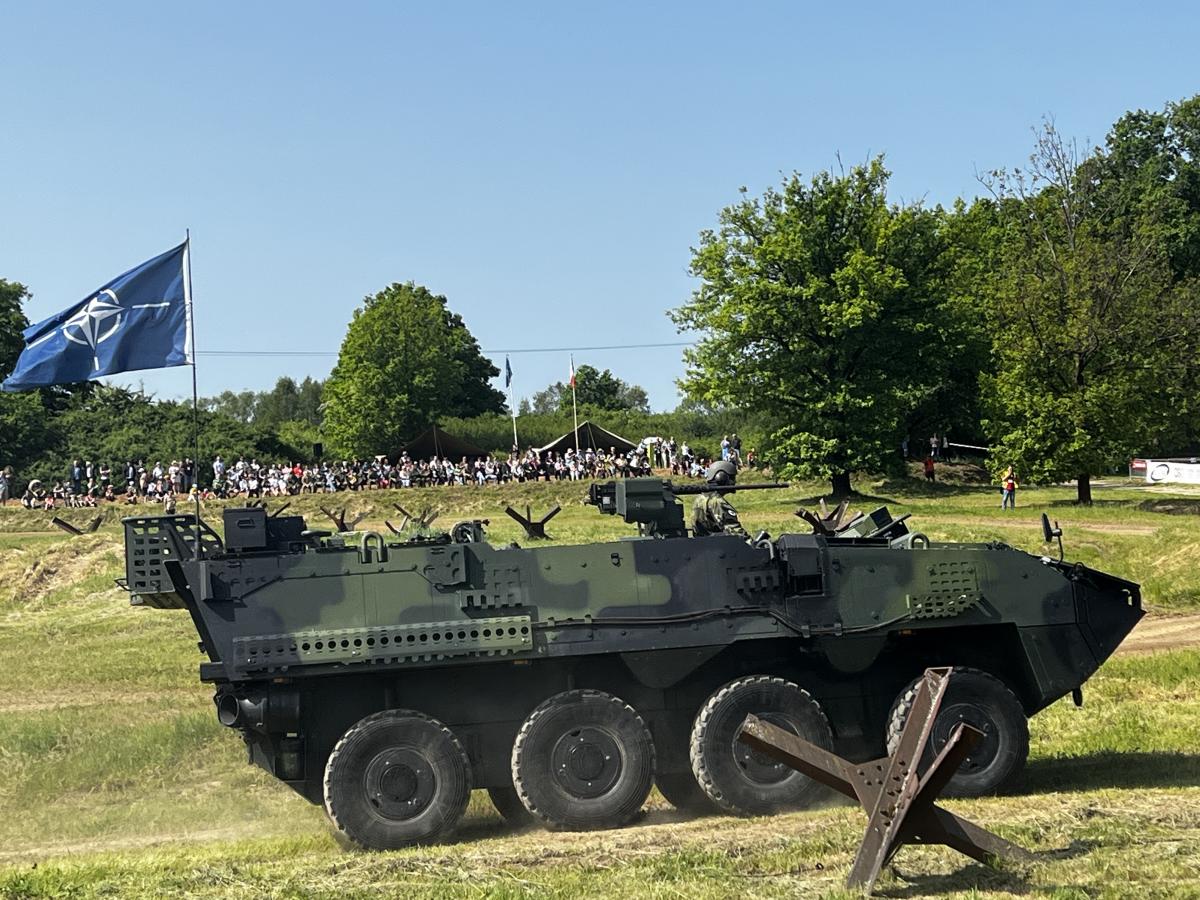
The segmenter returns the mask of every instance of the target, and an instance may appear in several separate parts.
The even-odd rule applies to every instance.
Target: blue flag
[[[188,242],[146,262],[108,282],[83,301],[23,331],[25,346],[10,377],[3,382],[4,391],[20,391],[48,385],[74,383],[133,370],[191,365],[191,302],[187,271]]]
[[[507,388],[511,385],[512,377],[512,372],[508,357],[506,354],[505,377],[505,387]]]

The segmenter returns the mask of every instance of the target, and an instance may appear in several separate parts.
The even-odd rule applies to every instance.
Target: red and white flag
[[[576,378],[574,366],[573,361],[573,355],[570,362],[570,369],[569,386],[574,390],[576,386]]]

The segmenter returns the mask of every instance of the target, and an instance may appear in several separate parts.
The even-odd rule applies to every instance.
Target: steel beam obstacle
[[[551,509],[548,513],[539,519],[535,520],[531,511],[531,507],[527,505],[523,516],[509,504],[504,511],[521,525],[530,539],[547,539],[546,524],[561,511],[561,507],[557,505]]]
[[[904,844],[943,844],[984,863],[997,858],[1030,861],[1032,854],[985,829],[938,806],[934,800],[983,737],[982,731],[960,722],[924,773],[918,771],[952,672],[948,668],[926,669],[895,750],[890,756],[857,765],[750,714],[741,727],[738,740],[860,803],[869,816],[866,831],[847,879],[847,886],[870,893],[881,870]]]
[[[57,516],[53,516],[51,520],[52,524],[71,535],[76,536],[81,536],[88,533],[92,533],[96,532],[102,521],[102,516],[97,516],[92,519],[89,524],[81,528],[71,524]]]

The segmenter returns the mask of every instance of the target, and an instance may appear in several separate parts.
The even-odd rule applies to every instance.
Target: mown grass
[[[507,831],[481,795],[474,798],[460,842],[387,854],[347,853],[334,842],[319,811],[246,762],[241,741],[214,721],[209,690],[196,681],[196,637],[187,616],[178,612],[132,609],[110,580],[121,572],[120,537],[115,518],[94,535],[29,534],[31,513],[0,511],[0,606],[0,896],[522,896],[847,896],[840,887],[861,834],[862,814],[846,807],[765,819],[681,818],[658,801],[639,827],[587,836]],[[1034,865],[984,867],[935,848],[905,850],[880,886],[884,895],[1200,896],[1200,693],[1200,650],[1177,651],[1112,659],[1087,685],[1083,710],[1062,701],[1033,719],[1031,762],[1016,795],[955,804],[955,808],[1040,852]],[[1200,582],[1184,548],[1200,549],[1200,519],[1141,507],[1156,495],[1131,486],[1099,493],[1105,502],[1089,509],[1070,507],[1068,490],[1022,491],[1022,509],[1002,517],[990,488],[879,484],[860,508],[884,501],[934,538],[1003,540],[1034,552],[1042,551],[1036,512],[1048,507],[1064,525],[1069,556],[1144,582],[1151,602],[1180,610],[1196,605]],[[411,510],[437,502],[446,521],[485,515],[496,543],[525,538],[502,511],[504,500],[542,512],[555,502],[565,506],[550,528],[558,542],[594,540],[628,533],[624,524],[581,505],[579,485],[535,485],[518,488],[415,491],[359,495],[348,504],[369,511],[367,524],[379,527],[396,500]],[[816,496],[801,490],[748,493],[737,499],[748,527],[776,531],[793,527],[796,499]],[[294,508],[310,513],[329,498],[303,498]]]

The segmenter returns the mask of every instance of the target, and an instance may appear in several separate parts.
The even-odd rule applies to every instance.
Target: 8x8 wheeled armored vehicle
[[[779,537],[689,536],[671,483],[644,477],[591,486],[590,503],[639,526],[640,536],[578,546],[496,547],[484,541],[482,522],[463,522],[447,534],[392,541],[370,532],[353,539],[307,530],[302,517],[269,516],[262,508],[224,510],[224,539],[191,515],[126,518],[127,587],[135,605],[187,609],[200,637],[202,680],[214,684],[217,718],[242,734],[252,761],[325,809],[338,829],[361,846],[391,848],[442,838],[458,824],[473,788],[486,788],[504,818],[571,830],[620,826],[638,814],[654,782],[675,805],[755,815],[805,805],[820,795],[815,783],[735,742],[738,727],[749,712],[852,758],[878,757],[903,723],[913,681],[929,665],[958,669],[934,730],[934,751],[962,719],[982,729],[987,737],[949,787],[961,795],[995,791],[1017,774],[1028,751],[1027,717],[1083,685],[1142,616],[1138,585],[1076,564],[1034,556],[1002,544],[932,543],[881,510],[834,534],[786,534]]]

